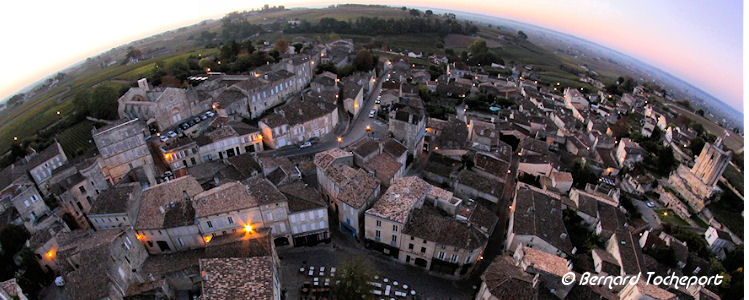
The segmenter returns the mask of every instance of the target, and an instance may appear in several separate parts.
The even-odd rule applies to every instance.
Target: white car
[[[651,208],[653,208],[655,206],[654,203],[649,201],[649,202],[646,203],[647,206]]]
[[[167,133],[169,137],[173,137],[171,138],[177,137],[177,133],[174,132],[174,131],[170,131]]]
[[[168,137],[166,136],[161,136],[160,139],[162,142],[166,142],[168,139]]]
[[[302,149],[312,146],[311,142],[308,141],[300,145],[300,149]]]
[[[374,118],[375,114],[376,114],[376,110],[372,109],[371,109],[369,113],[369,118]]]

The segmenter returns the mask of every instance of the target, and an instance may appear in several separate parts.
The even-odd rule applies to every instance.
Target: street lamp
[[[342,137],[339,136],[337,139],[339,149],[341,147]]]

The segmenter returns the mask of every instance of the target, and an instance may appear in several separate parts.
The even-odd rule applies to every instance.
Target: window
[[[267,213],[267,219],[270,221],[274,220],[273,219],[272,213],[268,212],[270,213]]]
[[[414,246],[413,244],[409,244],[408,250],[409,248],[409,250],[413,250]]]
[[[381,221],[379,220],[376,221],[376,226],[379,227],[381,227]]]
[[[391,242],[395,242],[393,243],[397,242],[397,236],[393,235],[391,240],[393,241]]]
[[[291,215],[290,217],[290,221],[292,222],[296,222],[296,217],[295,215]]]
[[[465,264],[469,264],[471,260],[471,256],[467,256],[465,262]]]
[[[445,254],[443,251],[438,251],[437,258],[438,256],[438,259],[444,260]]]
[[[303,214],[300,214],[300,221],[303,221],[301,222],[305,221],[305,214],[301,213]]]
[[[425,247],[422,247],[420,252],[423,253],[425,253],[426,249]]]
[[[26,207],[30,206],[30,204],[28,200],[25,200],[24,203]]]
[[[280,231],[281,233],[285,233],[286,229],[285,227],[285,223],[280,223],[279,225]]]
[[[376,230],[375,235],[376,238],[379,239],[381,234],[379,230]]]
[[[320,221],[319,224],[319,228],[321,229],[325,228],[325,223],[324,221]]]
[[[397,232],[398,230],[398,229],[397,225],[393,225],[393,232]]]
[[[213,228],[212,222],[211,221],[207,221],[207,225],[209,228]]]
[[[228,222],[229,224],[233,224],[234,223],[232,217],[227,217]]]
[[[451,254],[450,261],[451,262],[455,263],[456,261],[457,263],[458,258],[459,257],[455,254]]]

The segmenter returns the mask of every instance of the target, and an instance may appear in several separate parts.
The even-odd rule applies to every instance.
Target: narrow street
[[[382,76],[377,79],[377,83],[372,92],[365,96],[362,108],[357,117],[352,120],[347,126],[350,117],[346,116],[339,119],[339,124],[332,133],[320,138],[320,141],[305,149],[299,149],[298,146],[289,146],[275,150],[267,150],[259,153],[258,155],[275,157],[280,156],[296,156],[307,155],[324,151],[336,147],[345,147],[352,144],[362,138],[367,134],[366,127],[370,126],[372,134],[376,137],[382,137],[387,136],[387,123],[376,118],[369,118],[368,115],[374,104],[376,97],[379,93],[381,88]],[[338,142],[338,137],[341,137],[341,143]],[[345,115],[346,113],[341,111],[340,115]]]

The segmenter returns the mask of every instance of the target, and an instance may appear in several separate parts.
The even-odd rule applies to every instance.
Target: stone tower
[[[709,186],[714,186],[721,177],[723,172],[727,166],[731,157],[731,151],[724,151],[722,145],[722,138],[717,138],[715,144],[707,143],[706,142],[696,162],[691,171],[696,176],[704,183]]]

